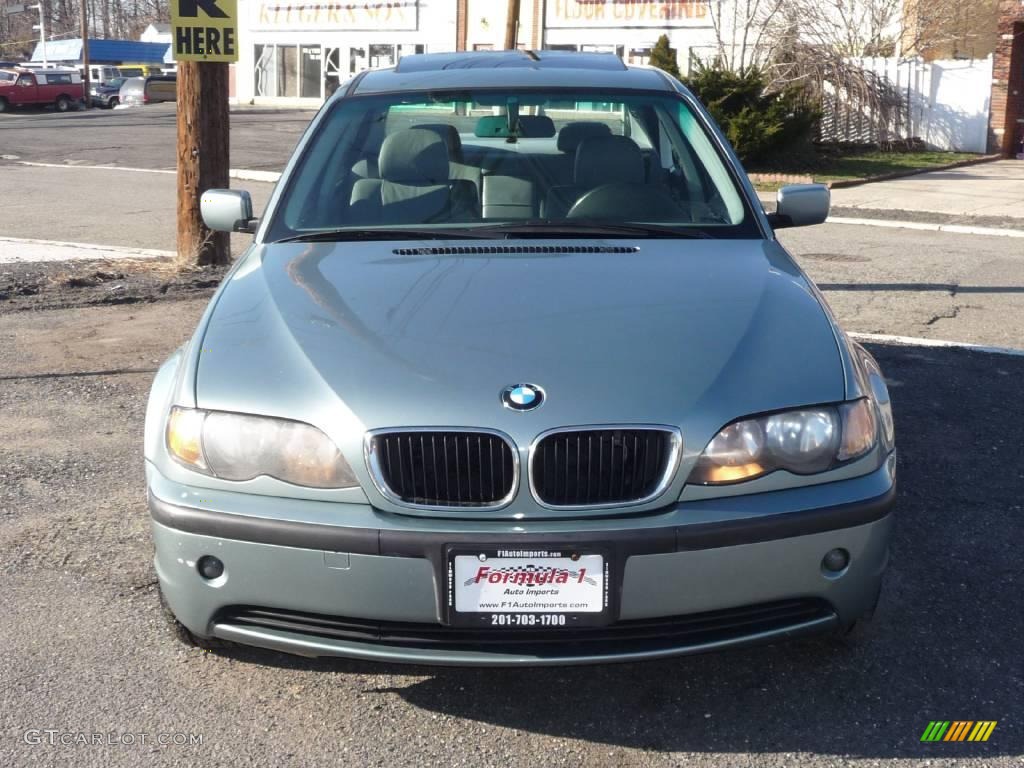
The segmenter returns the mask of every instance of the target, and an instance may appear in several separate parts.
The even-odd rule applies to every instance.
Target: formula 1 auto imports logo
[[[597,581],[590,576],[586,576],[586,568],[581,568],[574,570],[564,568],[546,567],[529,564],[522,566],[506,566],[495,569],[485,566],[481,566],[475,575],[465,581],[464,586],[469,586],[484,581],[491,584],[512,584],[528,586],[534,586],[548,584],[566,584],[571,579],[577,583],[585,583],[593,586],[597,586]]]
[[[954,742],[972,741],[976,742],[987,741],[997,725],[997,721],[930,721],[920,740],[924,742],[935,742],[939,741]]]

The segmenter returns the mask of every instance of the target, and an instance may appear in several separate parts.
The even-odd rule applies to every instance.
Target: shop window
[[[650,60],[651,51],[651,47],[645,47],[643,48],[630,48],[627,61],[628,65],[648,65]]]
[[[369,65],[370,69],[390,67],[396,65],[396,49],[395,45],[389,44],[369,44]]]
[[[337,48],[331,48],[327,50],[324,66],[325,94],[328,97],[336,91],[343,79],[341,67],[341,51]]]
[[[353,75],[366,69],[367,65],[366,52],[366,48],[356,48],[354,47],[350,49],[349,59],[350,75]]]
[[[579,51],[587,53],[613,53],[621,58],[624,56],[625,50],[624,45],[594,45],[584,44],[579,47]]]
[[[300,89],[299,96],[303,98],[321,98],[322,73],[321,46],[301,46],[300,51]]]
[[[296,97],[298,93],[299,72],[298,63],[298,46],[277,46],[277,75],[278,91],[277,96],[284,97]]]
[[[291,45],[254,45],[254,94],[259,97],[274,97],[295,98],[300,95],[300,75],[299,46]],[[311,69],[316,85],[313,97],[320,97],[320,69],[319,52],[314,67],[311,63]],[[319,51],[318,46],[304,48]],[[303,89],[305,94],[306,88],[304,84]]]

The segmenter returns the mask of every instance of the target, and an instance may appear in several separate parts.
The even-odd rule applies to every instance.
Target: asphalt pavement
[[[909,347],[872,346],[892,384],[900,450],[899,495],[890,569],[879,611],[867,630],[845,642],[813,640],[705,656],[622,666],[525,670],[432,669],[296,658],[252,649],[213,654],[179,646],[162,623],[155,591],[140,450],[146,395],[156,363],[190,332],[205,302],[195,300],[0,315],[0,616],[0,766],[68,763],[78,766],[145,765],[708,765],[886,765],[912,758],[959,765],[1019,766],[1022,749],[1021,570],[1016,558],[1021,538],[1024,410],[1017,408],[1024,358]],[[994,719],[999,723],[988,743],[920,743],[923,728],[934,719]],[[45,729],[117,735],[116,745],[25,743]],[[161,746],[119,743],[129,734],[202,736],[202,744]]]
[[[140,452],[147,390],[159,362],[190,334],[214,286],[199,284],[199,290],[127,303],[33,309],[0,300],[0,765],[419,765],[768,766],[913,765],[1010,766],[1024,763],[1021,568],[1015,558],[1024,535],[1024,409],[1019,408],[1024,357],[907,345],[870,345],[890,383],[897,422],[899,492],[890,567],[876,620],[845,641],[821,639],[643,664],[536,670],[459,670],[305,659],[245,648],[212,654],[179,645],[169,634],[157,606]],[[827,224],[782,235],[848,330],[1024,347],[1024,253],[1016,239]],[[173,174],[26,166],[0,159],[1,236],[173,249]],[[167,168],[156,132],[174,129],[156,106],[153,113],[18,114],[0,119],[0,152],[40,163]],[[235,129],[252,117],[251,137],[234,139],[234,165],[275,169],[309,118],[303,114],[258,115],[232,116]],[[922,731],[933,720],[998,720],[986,743],[921,743]],[[85,129],[59,142],[48,141],[59,121]],[[262,203],[271,187],[245,181]],[[123,119],[122,133],[98,130]]]
[[[133,168],[174,170],[176,162],[176,104],[164,103],[142,107],[108,110],[94,109],[60,114],[46,111],[16,111],[0,115],[0,160],[78,165],[114,165]],[[232,108],[230,116],[231,132],[230,166],[234,168],[280,171],[315,112],[308,111],[243,108]]]

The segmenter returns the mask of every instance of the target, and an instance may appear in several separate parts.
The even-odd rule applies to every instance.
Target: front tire
[[[158,594],[160,610],[172,637],[181,644],[190,648],[196,647],[206,651],[216,651],[226,647],[226,643],[216,638],[202,638],[195,635],[178,621],[166,600],[161,589],[158,587]]]
[[[9,104],[5,98],[0,97],[0,113],[8,112],[10,108]]]
[[[65,95],[61,95],[56,99],[55,103],[55,107],[58,112],[67,112],[70,108],[71,104],[71,100]]]
[[[108,108],[112,110],[116,108],[119,104],[119,99],[116,97],[112,97],[108,103]]]

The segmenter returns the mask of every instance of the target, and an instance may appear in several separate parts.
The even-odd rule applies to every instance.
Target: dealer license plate
[[[610,562],[605,552],[567,550],[527,550],[514,548],[466,549],[449,549],[447,560],[447,602],[449,623],[464,626],[517,629],[552,629],[599,625],[611,622],[610,589]]]

